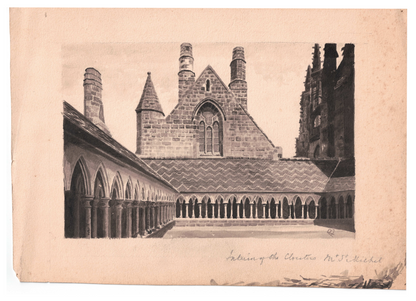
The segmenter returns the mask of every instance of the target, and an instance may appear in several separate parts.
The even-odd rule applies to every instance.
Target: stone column
[[[332,202],[328,201],[326,205],[327,209],[326,219],[330,219],[330,218],[332,214],[332,212],[330,212],[331,205],[330,203]]]
[[[116,209],[116,238],[121,238],[122,236],[122,218],[123,200],[116,200],[115,211]]]
[[[72,199],[74,202],[73,201],[74,207],[74,238],[79,238],[80,236],[80,215],[82,203],[81,196],[79,195],[74,195]]]
[[[145,229],[148,230],[150,229],[150,206],[149,202],[146,202],[145,210],[146,214],[146,222],[145,227],[146,225]]]
[[[155,227],[155,210],[154,203],[152,203],[150,207],[150,222],[149,229],[154,229]]]
[[[84,197],[82,200],[83,209],[85,210],[85,238],[91,238],[91,203],[93,199],[93,197]]]
[[[102,209],[102,225],[98,225],[103,228],[103,236],[104,238],[108,238],[110,236],[109,233],[109,226],[110,228],[109,219],[109,203],[110,199],[108,198],[101,198],[101,202],[100,206]]]
[[[127,201],[126,204],[126,237],[128,238],[132,237],[132,203],[131,201]]]
[[[304,207],[303,211],[304,209],[304,219],[308,219],[309,217],[309,206],[305,203]]]
[[[265,219],[266,217],[265,212],[265,208],[266,204],[262,204],[262,218]]]
[[[154,228],[158,228],[159,226],[159,212],[160,210],[159,205],[157,202],[154,206],[155,213],[154,224]]]
[[[352,197],[351,196],[352,204],[352,214],[351,218],[354,218],[355,216],[355,196],[354,198]]]
[[[318,214],[319,204],[315,205],[315,219],[318,219]]]
[[[305,205],[301,205],[302,212],[301,213],[301,219],[305,217],[305,212],[306,214],[305,209]]]
[[[146,210],[145,206],[143,202],[140,202],[139,205],[140,218],[139,221],[139,233],[142,237],[143,236],[145,235],[146,221]]]
[[[139,212],[139,203],[138,201],[134,201],[132,204],[132,214],[134,215],[135,219],[133,219],[132,232],[132,237],[137,237],[139,233]]]
[[[335,205],[335,218],[338,219],[339,217],[339,205],[337,202]]]
[[[96,198],[95,197],[92,201],[91,216],[91,229],[92,227],[91,236],[92,238],[96,238],[97,236],[97,226],[98,228],[97,222],[97,218],[99,202],[100,200]]]

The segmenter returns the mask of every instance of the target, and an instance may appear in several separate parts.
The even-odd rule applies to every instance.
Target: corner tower
[[[180,47],[179,69],[178,78],[179,101],[180,101],[185,92],[194,84],[195,80],[195,74],[193,71],[193,67],[194,59],[192,53],[192,45],[189,43],[182,43]]]
[[[233,49],[232,58],[232,62],[230,63],[231,73],[231,80],[229,86],[230,89],[234,94],[246,111],[247,109],[247,93],[246,70],[246,63],[244,53],[244,48],[239,46]]]
[[[136,109],[137,125],[136,154],[140,155],[143,154],[143,146],[147,139],[151,139],[148,134],[151,130],[152,124],[157,123],[157,119],[163,119],[165,115],[160,104],[153,84],[151,78],[151,74],[149,71],[147,74],[147,78],[140,101]]]

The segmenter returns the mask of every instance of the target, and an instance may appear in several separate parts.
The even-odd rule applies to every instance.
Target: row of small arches
[[[94,189],[92,192],[90,188],[91,179],[89,170],[87,169],[87,165],[84,158],[81,156],[77,161],[73,170],[71,178],[71,191],[77,177],[81,176],[82,180],[82,187],[80,187],[84,195],[91,195],[103,198],[107,197],[110,198],[114,197],[118,199],[140,200],[145,201],[167,201],[172,200],[173,196],[168,194],[145,183],[141,183],[137,180],[134,186],[131,177],[129,177],[127,182],[124,186],[121,175],[119,171],[116,172],[109,190],[106,170],[102,162],[96,170],[93,185]]]
[[[215,202],[208,198],[204,198],[199,202],[197,198],[193,197],[187,202],[182,198],[178,198],[176,202],[176,218],[243,218],[310,218],[332,219],[339,218],[353,218],[353,199],[349,194],[345,203],[342,195],[336,203],[335,197],[331,197],[329,203],[325,197],[321,197],[317,205],[313,199],[303,204],[298,196],[294,202],[289,202],[285,196],[282,201],[276,202],[274,198],[269,201],[264,202],[261,197],[256,198],[256,201],[251,202],[248,198],[242,199],[238,202],[235,198],[230,198],[225,203],[222,197],[218,197]]]

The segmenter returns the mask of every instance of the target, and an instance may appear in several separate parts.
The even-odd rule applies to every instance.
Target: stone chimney
[[[90,67],[85,70],[84,79],[84,115],[93,123],[107,134],[111,136],[110,132],[108,128],[105,123],[104,116],[104,112],[102,100],[102,88],[101,75],[99,71],[95,69]]]
[[[230,89],[234,94],[246,111],[247,109],[247,92],[246,71],[246,63],[244,55],[244,47],[234,47],[232,57],[232,62],[230,63],[231,73],[231,80],[229,86]]]
[[[179,70],[178,76],[179,100],[180,101],[185,92],[194,84],[195,80],[195,74],[193,71],[193,65],[194,59],[192,53],[192,45],[189,43],[182,43],[180,47]]]

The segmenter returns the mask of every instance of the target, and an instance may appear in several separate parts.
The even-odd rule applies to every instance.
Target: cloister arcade
[[[84,158],[80,157],[76,163],[71,176],[70,187],[65,194],[65,237],[70,238],[124,238],[145,236],[149,232],[159,228],[171,221],[174,217],[174,194],[165,192],[147,183],[142,183],[138,180],[133,180],[131,176],[123,176],[128,178],[127,183],[123,185],[121,172],[116,171],[113,179],[109,182],[107,176],[107,171],[101,163],[92,177]]]
[[[296,194],[232,195],[180,195],[176,200],[176,207],[175,218],[204,218],[237,219],[352,219],[354,215],[354,191],[348,191],[346,192],[336,192],[325,194]]]

